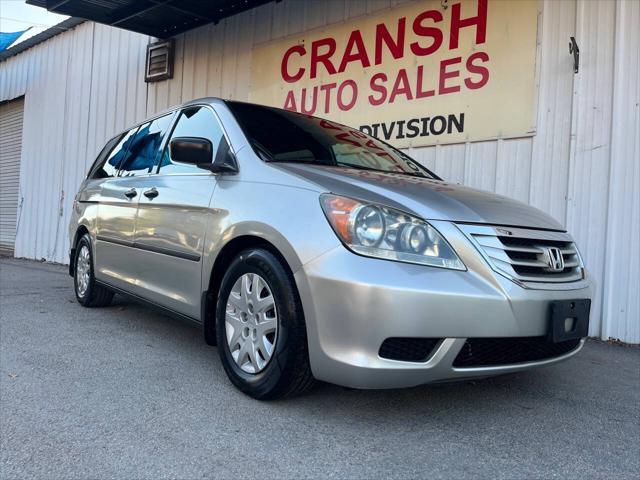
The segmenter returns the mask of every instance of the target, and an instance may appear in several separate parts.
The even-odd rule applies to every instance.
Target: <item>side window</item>
[[[186,109],[181,112],[175,127],[170,137],[169,142],[172,138],[181,137],[200,137],[205,138],[211,141],[213,148],[213,158],[215,158],[219,149],[228,148],[228,146],[220,125],[212,111],[206,107],[194,107]],[[204,170],[200,169],[194,165],[176,162],[171,158],[168,143],[163,153],[160,168],[160,174],[185,173],[204,173]]]
[[[97,157],[94,161],[89,170],[88,177],[91,178],[100,178],[95,176],[98,169],[102,168],[105,161],[107,157],[119,141],[123,135],[118,135],[107,142],[107,143],[102,149]]]
[[[130,142],[127,158],[120,170],[119,176],[132,176],[145,174],[149,173],[155,164],[156,158],[163,139],[171,122],[172,115],[166,115],[142,125]]]
[[[118,143],[108,155],[103,163],[96,168],[92,175],[92,178],[108,178],[116,176],[121,164],[126,156],[131,139],[137,131],[139,127],[136,127],[123,135]]]

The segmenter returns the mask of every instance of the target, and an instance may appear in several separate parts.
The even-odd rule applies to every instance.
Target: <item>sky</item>
[[[33,27],[16,41],[13,45],[15,45],[34,35],[40,33],[48,28],[61,22],[69,17],[48,12],[43,8],[27,5],[24,0],[0,0],[0,32],[12,32],[24,30],[29,27]]]

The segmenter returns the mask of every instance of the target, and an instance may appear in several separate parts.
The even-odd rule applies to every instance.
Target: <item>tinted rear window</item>
[[[93,163],[91,167],[87,176],[91,178],[96,178],[95,175],[96,171],[104,165],[101,165],[105,162],[106,158],[121,138],[123,134],[121,134],[109,140],[103,148]]]
[[[135,127],[121,136],[117,144],[102,163],[98,166],[92,176],[92,178],[108,178],[116,176],[117,173],[120,166],[126,157],[131,140],[139,128]]]
[[[172,114],[169,114],[158,118],[141,126],[129,143],[129,149],[126,160],[120,170],[119,176],[134,176],[149,173],[155,165],[157,156],[164,137],[171,123]]]

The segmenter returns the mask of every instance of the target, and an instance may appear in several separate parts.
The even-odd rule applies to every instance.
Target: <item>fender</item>
[[[218,236],[218,241],[207,242],[203,256],[202,273],[202,278],[203,292],[206,291],[213,269],[216,260],[221,250],[230,242],[237,238],[248,236],[261,238],[271,244],[279,251],[286,261],[289,267],[294,275],[302,266],[302,262],[294,249],[290,243],[282,234],[272,227],[264,223],[252,221],[246,221],[229,226],[222,234]]]

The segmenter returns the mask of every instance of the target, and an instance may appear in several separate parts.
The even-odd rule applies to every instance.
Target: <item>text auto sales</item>
[[[284,54],[281,61],[281,77],[288,84],[316,79],[320,72],[329,77],[343,73],[351,63],[367,68],[383,64],[383,55],[390,55],[394,59],[400,59],[408,55],[427,57],[442,49],[457,50],[460,31],[467,28],[475,31],[475,51],[464,58],[459,55],[441,60],[436,68],[438,72],[429,72],[425,65],[417,64],[415,70],[400,69],[388,75],[388,70],[370,75],[366,92],[361,92],[358,83],[353,79],[288,90],[283,108],[307,114],[331,114],[334,110],[349,111],[361,100],[374,107],[393,103],[397,100],[413,101],[441,95],[455,94],[463,89],[474,90],[482,88],[489,82],[489,53],[478,49],[486,40],[487,14],[487,0],[478,0],[476,13],[463,19],[460,2],[451,6],[451,20],[448,32],[442,29],[443,15],[439,10],[425,10],[411,19],[399,18],[393,29],[383,22],[375,26],[375,46],[365,46],[361,30],[353,30],[350,34],[343,52],[337,52],[337,42],[332,36],[313,41],[309,47],[299,44],[291,46]],[[361,126],[362,130],[385,139],[433,135],[464,131],[464,113],[434,116]],[[405,42],[408,27],[417,39],[410,43]]]

